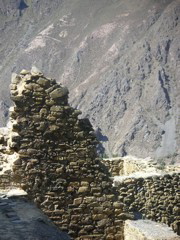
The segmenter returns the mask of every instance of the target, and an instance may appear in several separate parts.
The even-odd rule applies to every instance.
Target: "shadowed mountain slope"
[[[51,1],[47,0],[39,1],[35,0],[13,1],[0,0],[0,80],[1,84],[0,95],[1,126],[7,117],[7,107],[11,104],[8,95],[11,72],[17,72],[23,68],[28,69],[34,64],[46,74],[54,77],[70,88],[70,100],[72,105],[83,111],[83,117],[88,117],[95,128],[99,137],[102,141],[108,155],[115,154],[124,155],[129,154],[144,157],[150,156],[155,157],[173,156],[177,154],[180,143],[179,131],[180,127],[179,117],[180,88],[178,78],[179,74],[180,46],[179,42],[180,30],[179,24],[180,8],[180,0],[159,0],[161,1],[143,0],[128,1],[122,0],[55,0]]]

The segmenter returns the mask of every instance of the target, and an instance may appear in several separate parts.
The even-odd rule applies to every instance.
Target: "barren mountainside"
[[[88,117],[93,125],[98,137],[102,142],[107,154],[130,155],[141,157],[173,157],[179,154],[180,138],[179,132],[180,128],[180,86],[179,82],[180,68],[179,64],[180,58],[180,0],[131,0],[45,0],[41,1],[35,0],[0,0],[0,125],[4,125],[8,115],[7,110],[11,103],[9,95],[9,85],[12,72],[17,72],[22,69],[30,69],[34,64],[47,75],[55,78],[70,89],[70,101],[73,107],[80,109],[83,113],[81,117]]]

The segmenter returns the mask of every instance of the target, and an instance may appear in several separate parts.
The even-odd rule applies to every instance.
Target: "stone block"
[[[82,197],[78,198],[75,198],[73,204],[76,205],[80,205],[82,203],[83,199]]]
[[[107,215],[103,214],[96,214],[92,215],[92,217],[93,220],[98,220],[107,219]]]
[[[50,97],[53,99],[61,98],[67,95],[68,95],[69,92],[67,88],[65,87],[61,88],[58,88],[54,90],[50,93]]]

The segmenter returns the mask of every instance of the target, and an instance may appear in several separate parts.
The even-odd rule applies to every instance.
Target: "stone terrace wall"
[[[124,157],[106,158],[101,160],[102,163],[108,168],[111,175],[112,176],[128,175],[132,173],[139,172],[152,172],[152,171],[156,172],[157,170],[157,163],[153,161],[154,160],[148,158],[144,159],[141,159],[130,156],[126,157]]]
[[[124,163],[123,159],[119,158],[113,158],[109,159],[103,159],[101,160],[102,164],[104,164],[108,169],[111,176],[116,176],[123,175],[124,173],[123,169]]]
[[[144,173],[148,172],[152,172],[157,170],[157,166],[156,165],[157,163],[153,161],[153,160],[149,158],[143,159],[136,158],[131,156],[127,157],[124,157],[123,160],[123,173],[124,175],[128,175],[137,172],[144,172]]]
[[[118,188],[120,196],[120,200],[127,206],[129,211],[137,214],[140,213],[145,217],[154,221],[161,222],[166,224],[172,227],[174,231],[180,234],[180,198],[179,185],[180,173],[175,173],[171,174],[167,174],[163,176],[153,176],[145,178],[128,178],[122,181],[115,180],[115,186]]]
[[[125,207],[123,203],[118,200],[118,194],[114,189],[107,170],[99,160],[96,154],[96,147],[97,141],[90,123],[87,119],[77,119],[81,111],[75,110],[68,105],[68,92],[67,88],[57,84],[55,80],[45,78],[42,73],[35,71],[28,72],[24,70],[18,75],[14,75],[12,79],[11,90],[12,100],[16,103],[10,113],[12,124],[12,131],[17,133],[15,137],[11,139],[11,148],[19,154],[19,159],[15,161],[13,169],[13,181],[19,184],[45,213],[63,230],[67,232],[74,239],[86,239],[105,240],[123,239],[123,220],[130,216],[125,213]]]

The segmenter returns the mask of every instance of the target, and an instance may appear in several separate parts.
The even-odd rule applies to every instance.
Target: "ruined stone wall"
[[[174,173],[172,174],[167,174],[163,176],[153,176],[145,178],[128,178],[121,182],[119,181],[115,182],[115,186],[118,188],[121,201],[127,206],[129,211],[136,213],[137,217],[141,217],[141,213],[144,218],[147,218],[157,222],[161,222],[166,224],[172,227],[174,231],[180,234],[180,202],[179,185],[180,173]]]
[[[107,167],[109,172],[111,176],[116,176],[123,175],[124,173],[123,169],[124,163],[123,159],[119,158],[113,158],[111,159],[103,159],[101,160],[102,164],[103,164]]]
[[[145,172],[143,173],[150,172],[156,172],[157,170],[157,163],[154,161],[148,158],[144,159],[135,158],[135,157],[130,156],[128,157],[122,157],[110,158],[102,159],[101,161],[108,169],[111,175],[111,176],[115,176],[128,175],[137,172]]]
[[[2,191],[11,187],[11,178],[9,174],[10,173],[6,173],[2,175],[0,175],[0,190]]]
[[[28,192],[29,197],[52,219],[60,229],[67,232],[74,239],[120,240],[124,239],[123,227],[124,225],[124,220],[131,217],[127,212],[141,214],[150,219],[163,222],[171,226],[179,233],[179,194],[178,190],[179,174],[159,176],[144,178],[132,178],[130,177],[122,182],[115,182],[115,187],[112,186],[112,176],[114,176],[125,173],[124,160],[120,159],[115,161],[106,160],[101,162],[101,159],[97,158],[96,149],[97,141],[90,123],[87,119],[77,119],[81,111],[75,110],[68,105],[68,92],[67,88],[57,84],[55,80],[45,78],[42,73],[35,71],[29,72],[24,70],[18,75],[14,75],[12,79],[11,90],[12,100],[16,103],[14,107],[10,109],[10,118],[11,126],[9,130],[8,137],[0,139],[0,156],[3,162],[7,160],[8,166],[13,166],[13,171],[5,167],[0,170],[0,187],[6,188],[11,185],[19,186]],[[147,166],[143,164],[142,167]]]
[[[15,186],[12,180],[12,166],[13,162],[17,159],[17,155],[14,151],[9,148],[9,129],[7,128],[0,128],[0,189],[1,191],[9,189]]]
[[[127,218],[126,210],[124,204],[118,200],[118,194],[114,189],[107,170],[105,166],[98,160],[96,153],[96,147],[97,141],[90,123],[87,119],[77,119],[81,111],[75,110],[68,105],[68,92],[67,88],[57,84],[55,80],[45,78],[42,73],[35,71],[28,72],[24,70],[18,75],[14,75],[12,79],[11,90],[12,99],[15,105],[10,114],[12,125],[12,131],[18,133],[11,140],[11,149],[19,154],[19,158],[14,162],[13,171],[13,181],[19,184],[23,189],[27,191],[29,196],[56,224],[62,230],[67,231],[70,236],[74,239],[95,239],[99,240],[104,239],[109,240],[114,239],[123,240],[123,220]]]
[[[0,175],[0,191],[4,191],[3,190],[11,188],[11,182],[12,184],[10,173],[8,172],[2,175]]]
[[[156,167],[156,163],[154,162],[150,159],[149,158],[143,159],[136,158],[129,156],[130,157],[125,157],[123,163],[123,173],[124,175],[128,175],[137,172],[144,172],[144,173],[148,172],[152,172],[157,170]]]
[[[3,190],[10,187],[11,183],[11,176],[9,172],[9,171],[6,173],[4,173],[3,169],[4,165],[4,162],[7,160],[5,159],[6,153],[6,143],[3,135],[1,133],[0,136],[0,190]]]

